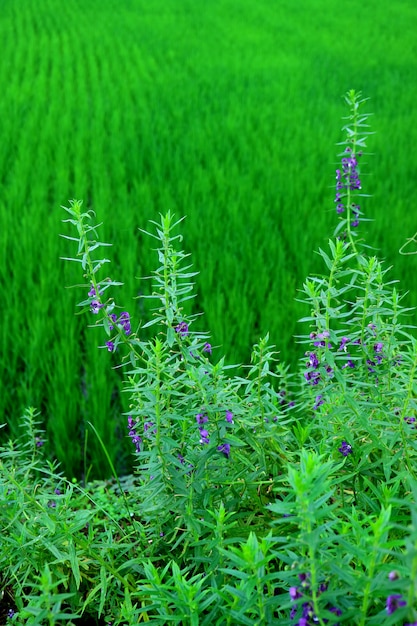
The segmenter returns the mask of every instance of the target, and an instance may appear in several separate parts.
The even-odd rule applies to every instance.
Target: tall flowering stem
[[[113,298],[105,298],[105,292],[109,287],[121,285],[123,283],[113,281],[109,278],[98,280],[97,273],[104,265],[111,262],[108,258],[94,259],[93,254],[98,248],[111,246],[111,244],[98,241],[97,229],[101,224],[95,225],[91,223],[94,216],[94,211],[82,211],[82,201],[71,201],[69,207],[62,207],[71,217],[63,221],[76,227],[79,237],[73,237],[65,235],[60,236],[78,244],[77,257],[64,257],[65,260],[81,263],[84,277],[88,284],[82,286],[88,289],[87,298],[78,304],[82,308],[82,312],[89,310],[97,319],[96,326],[102,326],[110,339],[105,345],[109,352],[115,352],[119,343],[125,344],[129,351],[130,360],[133,364],[137,360],[143,360],[143,353],[139,349],[140,343],[136,336],[131,333],[131,322],[129,313],[125,311],[121,313],[119,317],[114,313],[116,306]]]
[[[363,214],[358,199],[367,195],[362,192],[362,183],[359,163],[363,155],[367,137],[371,134],[367,120],[370,114],[361,113],[360,108],[367,99],[361,99],[361,93],[350,90],[345,96],[345,100],[350,109],[350,114],[344,118],[348,123],[341,129],[346,132],[346,139],[337,145],[345,146],[343,150],[339,155],[341,159],[340,167],[336,171],[336,189],[335,198],[336,210],[341,218],[335,233],[343,232],[343,239],[346,238],[355,254],[358,253],[354,238],[356,234],[355,229],[359,226],[360,218]]]

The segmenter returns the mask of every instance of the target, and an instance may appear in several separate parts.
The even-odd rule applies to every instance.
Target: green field
[[[345,6],[333,0],[62,0],[2,0],[0,7],[0,276],[3,305],[0,366],[0,412],[16,433],[20,415],[28,404],[41,409],[52,448],[68,475],[79,474],[86,447],[85,469],[93,462],[92,476],[107,473],[99,447],[91,437],[85,446],[85,421],[92,421],[111,451],[121,473],[128,468],[125,440],[125,404],[113,356],[97,348],[104,340],[74,315],[80,293],[64,287],[81,282],[76,267],[65,265],[58,257],[74,255],[69,243],[59,238],[65,206],[71,198],[83,199],[85,207],[95,209],[103,222],[102,239],[113,242],[111,278],[125,283],[116,296],[138,326],[143,312],[141,301],[132,299],[149,288],[137,278],[147,276],[156,264],[151,241],[138,231],[167,209],[184,216],[184,245],[199,272],[195,310],[205,312],[199,327],[211,331],[215,359],[225,353],[229,363],[248,362],[252,343],[268,331],[285,361],[295,362],[303,352],[294,339],[304,309],[294,301],[307,274],[322,270],[316,251],[332,233],[336,222],[333,199],[338,121],[344,112],[341,96],[351,87],[371,98],[373,136],[368,143],[373,156],[363,192],[373,194],[362,208],[372,221],[360,227],[388,264],[395,263],[395,275],[411,288],[406,303],[417,305],[417,276],[414,257],[401,257],[397,250],[417,229],[413,209],[416,169],[417,5],[414,0],[351,2]]]

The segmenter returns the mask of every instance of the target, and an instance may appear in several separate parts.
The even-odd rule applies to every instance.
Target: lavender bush
[[[324,275],[307,278],[302,291],[310,313],[304,319],[303,356],[296,374],[280,363],[267,335],[254,346],[250,365],[231,375],[209,334],[200,330],[200,317],[187,314],[186,301],[193,297],[193,273],[188,254],[181,250],[180,222],[169,213],[153,224],[150,235],[157,244],[158,265],[151,278],[147,296],[153,311],[148,321],[139,323],[115,300],[114,289],[120,283],[102,274],[109,261],[98,254],[102,247],[92,213],[75,200],[65,209],[76,236],[64,236],[77,245],[76,256],[68,259],[80,264],[83,277],[81,310],[101,332],[103,349],[109,351],[109,365],[120,367],[130,405],[129,414],[121,417],[135,460],[135,474],[118,478],[106,448],[111,480],[80,485],[68,481],[44,455],[44,440],[32,408],[22,416],[23,437],[1,451],[2,542],[1,555],[2,612],[9,624],[100,623],[104,624],[259,625],[323,626],[327,624],[372,625],[417,625],[416,392],[417,343],[397,290],[380,261],[359,235],[369,197],[366,192],[366,141],[370,133],[361,95],[351,91],[345,96],[348,110],[336,173],[335,198],[336,231],[326,250],[320,250]],[[153,339],[142,340],[142,328],[153,326]],[[102,444],[92,419],[90,427]]]

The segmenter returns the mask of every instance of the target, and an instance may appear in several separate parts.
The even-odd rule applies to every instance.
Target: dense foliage
[[[336,625],[417,625],[416,393],[417,343],[399,294],[380,261],[359,236],[369,202],[363,173],[369,127],[361,96],[352,91],[345,96],[349,109],[336,173],[335,210],[338,220],[335,235],[320,253],[323,273],[306,279],[303,298],[311,313],[303,320],[305,353],[294,376],[279,361],[267,334],[253,348],[250,365],[236,375],[215,355],[209,334],[201,331],[201,318],[183,306],[193,295],[193,272],[173,215],[166,212],[148,233],[155,243],[158,263],[150,278],[151,290],[140,299],[149,301],[147,321],[135,329],[130,312],[121,307],[115,294],[119,283],[110,277],[93,213],[74,200],[67,209],[67,223],[75,229],[64,237],[77,249],[69,260],[79,266],[83,279],[80,307],[101,337],[101,348],[108,360],[118,359],[130,410],[123,423],[134,456],[135,474],[119,478],[98,428],[89,424],[115,478],[109,481],[70,482],[43,454],[45,440],[35,409],[28,409],[20,420],[23,436],[0,450],[1,538],[0,563],[3,613],[10,624],[101,623],[114,626],[140,623],[193,625]]]

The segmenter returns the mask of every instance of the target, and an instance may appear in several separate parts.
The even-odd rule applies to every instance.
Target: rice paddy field
[[[372,221],[361,223],[361,231],[409,292],[404,302],[417,305],[417,257],[399,255],[399,249],[417,229],[415,206],[417,123],[417,3],[413,0],[391,2],[351,0],[347,6],[333,0],[69,0],[2,0],[0,7],[0,277],[2,304],[0,363],[0,412],[11,434],[19,431],[19,417],[28,405],[38,407],[48,433],[49,453],[59,459],[68,476],[108,474],[101,447],[85,427],[87,419],[95,425],[121,474],[129,469],[125,405],[116,358],[96,346],[104,344],[99,331],[86,328],[86,320],[75,315],[82,292],[65,288],[82,281],[78,268],[59,259],[76,253],[58,234],[66,232],[62,207],[75,197],[98,213],[102,240],[112,242],[110,277],[125,283],[115,296],[137,326],[143,315],[142,301],[134,298],[148,288],[138,278],[148,275],[158,263],[149,238],[139,231],[163,211],[187,216],[183,226],[183,245],[197,269],[195,311],[204,311],[198,329],[212,332],[213,359],[226,354],[228,364],[248,362],[252,344],[268,331],[283,360],[294,365],[304,352],[296,340],[298,319],[307,313],[296,299],[307,275],[322,271],[316,250],[332,235],[337,219],[334,207],[334,174],[344,93],[352,87],[370,98],[374,134],[369,141],[371,156],[364,164],[366,192],[373,195],[361,207]]]

